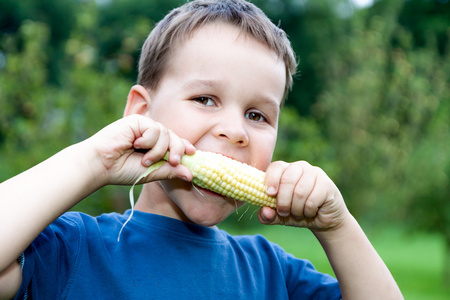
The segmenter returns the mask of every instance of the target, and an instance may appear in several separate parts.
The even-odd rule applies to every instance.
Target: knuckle
[[[299,205],[293,205],[292,210],[291,208],[291,213],[296,219],[300,219],[304,217],[303,212],[303,206]]]
[[[296,200],[301,200],[306,199],[308,195],[306,191],[304,189],[298,188],[294,190],[293,194],[293,198]]]
[[[270,163],[266,171],[267,174],[275,174],[280,173],[287,168],[289,164],[285,162],[281,161],[277,161]]]
[[[304,209],[304,215],[309,218],[311,218],[315,216],[317,211],[317,207],[315,203],[312,201],[306,201]]]
[[[169,130],[165,127],[162,125],[160,125],[159,128],[160,128],[159,131],[160,129],[160,134],[167,135],[169,134]]]
[[[160,133],[161,133],[163,127],[159,123],[155,123],[153,127],[154,132],[159,134]]]
[[[291,185],[296,183],[295,178],[294,180],[293,176],[284,176],[280,178],[280,185]]]
[[[297,161],[292,164],[298,167],[304,168],[311,167],[311,164],[309,162],[302,160],[301,161]]]
[[[327,176],[325,172],[319,167],[315,166],[313,166],[313,169],[318,176]]]
[[[271,163],[271,165],[276,166],[285,166],[290,164],[288,163],[283,161],[277,160],[279,161],[275,161]]]

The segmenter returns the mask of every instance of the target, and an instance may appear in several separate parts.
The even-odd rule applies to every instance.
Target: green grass
[[[444,260],[444,242],[442,238],[436,235],[424,234],[407,235],[398,230],[392,229],[374,233],[369,235],[375,247],[391,271],[406,299],[426,299],[428,300],[449,299],[450,290],[445,291],[442,280]]]
[[[389,268],[397,282],[405,298],[409,300],[423,299],[432,300],[444,300],[449,299],[450,290],[445,290],[442,281],[444,258],[444,244],[443,239],[436,235],[418,234],[406,234],[398,229],[387,229],[374,231],[367,234],[372,243]],[[222,228],[233,234],[261,234],[270,240],[278,244],[297,257],[310,260],[319,271],[334,275],[323,250],[318,242],[309,230],[276,226],[254,226],[245,230],[239,230],[234,226],[223,224]]]

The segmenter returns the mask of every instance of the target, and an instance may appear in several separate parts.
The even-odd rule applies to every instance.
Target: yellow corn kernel
[[[261,206],[268,206],[274,208],[276,207],[276,198],[266,194],[264,182],[265,174],[264,172],[246,164],[232,159],[223,155],[216,153],[197,150],[194,155],[184,155],[180,163],[185,166],[192,172],[194,184],[222,195],[238,200]],[[167,161],[168,154],[164,157]]]

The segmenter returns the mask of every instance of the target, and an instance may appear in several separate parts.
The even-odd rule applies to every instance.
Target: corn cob
[[[264,172],[246,164],[216,153],[197,150],[195,154],[191,155],[184,155],[181,160],[181,164],[187,167],[193,173],[193,184],[225,196],[238,200],[261,206],[267,206],[272,208],[276,208],[276,198],[266,194],[264,182],[265,174]],[[167,152],[162,160],[151,165],[144,174],[141,175],[132,186],[129,193],[131,208],[131,212],[128,218],[122,226],[119,232],[118,241],[124,228],[133,216],[134,208],[134,197],[133,193],[134,187],[137,183],[152,172],[158,169],[168,160],[169,152]]]
[[[276,198],[266,194],[264,182],[265,174],[264,172],[246,164],[232,159],[221,154],[197,150],[194,155],[184,155],[180,163],[185,166],[192,172],[194,184],[227,197],[257,205],[262,206],[276,207]],[[163,159],[168,160],[168,152]]]

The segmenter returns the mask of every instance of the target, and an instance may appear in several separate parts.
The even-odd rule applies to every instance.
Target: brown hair
[[[170,59],[171,49],[188,37],[200,26],[215,22],[224,22],[236,26],[241,30],[271,48],[285,64],[286,72],[286,85],[283,100],[287,95],[292,86],[292,78],[295,73],[297,65],[294,52],[284,31],[273,24],[265,14],[257,6],[242,0],[196,0],[185,4],[173,10],[155,26],[147,38],[142,49],[139,64],[138,84],[151,89],[156,89],[165,72]]]

